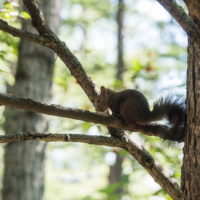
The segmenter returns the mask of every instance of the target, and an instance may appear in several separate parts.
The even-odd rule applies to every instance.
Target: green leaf
[[[19,12],[21,13],[19,14],[22,18],[27,19],[31,19],[30,15],[28,15],[30,14],[24,11],[21,11],[23,12]]]
[[[83,130],[87,131],[91,126],[91,124],[89,123],[83,123],[82,126]]]
[[[136,59],[138,60],[134,60],[133,63],[132,69],[137,72],[138,70],[139,72],[142,68],[142,65],[140,60]]]
[[[121,80],[115,80],[114,85],[115,88],[119,88],[122,87],[123,83]]]
[[[13,5],[10,3],[8,2],[4,4],[4,7],[8,9],[13,9]]]

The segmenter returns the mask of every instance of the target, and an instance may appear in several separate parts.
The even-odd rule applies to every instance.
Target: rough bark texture
[[[187,115],[186,130],[186,134],[184,152],[184,156],[182,170],[182,188],[184,195],[184,200],[195,200],[200,199],[200,159],[199,155],[200,149],[200,139],[199,141],[200,135],[200,94],[199,90],[200,86],[200,44],[198,39],[189,37],[188,54],[187,90]],[[200,31],[199,21],[200,23],[200,4],[199,0],[190,0],[192,1],[185,0],[188,7],[190,16],[192,17],[195,24],[195,31],[198,32]]]
[[[75,133],[76,134],[69,134],[65,133],[59,134],[47,133],[43,133],[29,132],[24,134],[20,134],[10,135],[12,134],[6,135],[1,135],[0,138],[0,143],[4,143],[21,142],[27,140],[35,140],[49,142],[61,142],[59,141],[66,142],[77,142],[90,144],[97,145],[102,145],[112,147],[123,147],[124,145],[124,141],[123,141],[116,137],[116,138],[111,137],[107,136],[79,134]]]
[[[188,95],[187,103],[188,109],[187,118],[187,122],[186,137],[184,151],[184,157],[182,171],[182,187],[184,194],[184,199],[191,200],[195,200],[200,199],[200,159],[199,155],[200,149],[200,140],[199,142],[200,134],[200,95],[199,91],[200,83],[200,45],[190,40],[188,50],[189,55],[188,60],[189,69],[188,70],[188,84],[187,97]]]
[[[196,22],[198,21],[199,24],[200,18],[200,4],[199,0],[185,0],[186,5],[187,4],[190,14],[193,18],[195,21]]]
[[[42,199],[44,188],[44,160],[46,143],[37,141],[28,141],[21,143],[11,143],[5,146],[5,154],[4,159],[5,165],[3,183],[3,200],[38,200]],[[55,57],[52,51],[44,47],[22,40],[21,39],[19,46],[19,53],[16,76],[16,82],[12,89],[12,93],[16,96],[30,98],[41,101],[48,101],[51,93],[51,89],[53,72],[54,61]],[[6,109],[5,114],[6,119],[5,126],[5,130],[6,134],[17,133],[23,133],[29,131],[36,131],[43,132],[47,127],[47,122],[44,117],[39,114],[26,111]],[[52,29],[57,30],[58,28],[59,22],[57,14],[58,12],[60,1],[48,0],[43,0],[41,3],[41,7]],[[22,26],[23,29],[33,32],[31,26],[24,22]]]

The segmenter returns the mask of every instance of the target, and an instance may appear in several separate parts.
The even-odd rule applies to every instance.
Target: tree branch
[[[187,34],[193,37],[194,37],[199,40],[199,35],[198,33],[195,25],[192,18],[187,14],[181,6],[177,4],[175,0],[157,0],[171,15],[171,16],[175,18],[175,19]]]
[[[47,25],[41,20],[42,25],[39,25],[35,21],[38,18],[33,13],[31,14],[30,12],[31,16],[34,15],[34,16],[33,20],[32,18],[33,24],[37,24],[35,27],[40,27],[38,31],[43,34],[40,36],[26,31],[20,30],[11,26],[6,22],[0,19],[0,30],[1,30],[10,34],[16,37],[30,41],[50,48],[61,58],[68,68],[73,76],[74,76],[79,84],[85,92],[93,104],[94,104],[95,100],[98,95],[98,93],[94,83],[92,81],[90,77],[88,77],[81,64],[74,54],[68,48],[65,43],[60,40],[59,39],[53,31],[51,31]],[[28,4],[31,2],[35,5],[37,3],[33,0],[29,0],[25,2]]]
[[[106,136],[93,135],[73,134],[55,134],[47,133],[49,134],[39,133],[35,133],[29,132],[31,133],[25,134],[6,135],[0,136],[0,143],[19,142],[29,140],[38,140],[48,142],[77,142],[90,144],[107,146],[114,147],[122,147],[123,145],[123,141],[117,138],[113,138]]]
[[[69,49],[64,42],[61,41],[57,36],[48,26],[44,21],[44,17],[36,1],[37,0],[23,0],[23,1],[25,5],[28,9],[29,13],[31,16],[33,25],[43,37],[47,37],[48,39],[52,41],[53,42],[45,43],[44,45],[50,48],[55,52],[57,53],[57,54],[66,65],[70,71],[71,73],[76,79],[79,85],[80,85],[87,95],[92,103],[94,104],[95,100],[98,95],[95,85],[92,81],[87,75],[78,59],[76,57]]]
[[[9,25],[8,24],[6,21],[0,19],[0,30],[1,30],[12,35],[13,36],[18,37],[22,39],[28,40],[35,43],[43,45],[47,46],[46,45],[47,39],[41,36],[35,35],[37,34],[30,33],[30,32],[18,29]]]
[[[49,142],[56,142],[60,141],[65,142],[78,142],[96,145],[100,145],[112,147],[119,147],[124,149],[136,158],[139,162],[149,173],[155,180],[158,183],[166,190],[173,199],[178,200],[182,200],[182,193],[178,185],[175,180],[166,175],[164,171],[147,151],[141,146],[136,143],[126,134],[126,139],[122,140],[118,138],[114,137],[103,136],[93,135],[71,134],[52,134],[32,133],[27,134],[9,135],[4,136],[0,136],[0,143],[13,142],[19,142],[29,140],[37,140]]]
[[[51,30],[46,23],[45,20],[44,16],[37,3],[36,0],[25,0],[23,1],[27,9],[28,9],[31,16],[32,22],[32,24],[40,34],[40,35],[47,36],[56,36],[57,39],[57,37]]]
[[[8,95],[0,94],[0,105],[4,105],[9,107],[21,109],[44,114],[62,117],[74,119],[79,120],[83,120],[87,122],[100,123],[104,125],[112,125],[117,126],[118,122],[120,127],[124,127],[123,126],[121,122],[121,126],[120,125],[120,120],[117,119],[111,116],[105,116],[101,114],[85,111],[79,109],[75,109],[67,108],[57,105],[50,105],[44,104],[34,101],[30,99],[18,98]]]
[[[44,104],[34,101],[30,99],[17,98],[10,95],[8,95],[0,94],[0,105],[4,105],[10,107],[27,110],[29,111],[38,112],[44,114],[62,117],[68,118],[85,121],[108,126],[111,126],[115,128],[126,130],[134,132],[142,132],[147,135],[152,136],[156,136],[160,137],[164,139],[171,139],[170,131],[171,129],[167,126],[156,124],[141,126],[129,126],[125,124],[119,119],[111,115],[107,116],[103,115],[104,114],[80,110],[81,109],[75,109],[67,108],[57,105],[50,105]],[[120,135],[123,136],[123,133]]]
[[[138,161],[154,179],[174,200],[182,200],[183,198],[183,194],[179,186],[174,179],[169,177],[167,174],[159,165],[154,159],[149,152],[146,151],[143,146],[139,146],[131,137],[126,137],[126,139],[125,144],[123,148],[129,152],[132,156],[136,158]]]

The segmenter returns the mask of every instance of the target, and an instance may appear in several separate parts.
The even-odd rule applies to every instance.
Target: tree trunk
[[[186,137],[184,151],[184,155],[182,171],[182,187],[184,194],[184,199],[191,200],[195,200],[200,199],[200,158],[199,154],[200,150],[200,139],[199,141],[200,135],[200,95],[199,91],[200,85],[199,86],[200,76],[200,44],[195,43],[195,42],[190,40],[188,50],[189,55],[188,56],[188,78],[187,85],[188,83],[187,96],[187,122]]]
[[[182,188],[184,195],[184,200],[195,200],[200,199],[200,158],[199,154],[200,150],[200,142],[199,137],[200,139],[200,95],[199,91],[200,89],[200,53],[200,43],[192,38],[189,38],[188,51],[188,61],[187,84],[187,115],[186,130],[186,134],[184,152],[184,156],[182,170],[182,178],[181,182]],[[200,11],[199,13],[200,4],[199,0],[184,0],[187,6],[191,17],[196,26],[196,30],[194,31],[200,32]]]
[[[35,141],[25,141],[27,142],[15,143],[10,143],[5,146],[5,150],[4,161],[5,165],[4,169],[3,186],[3,200],[38,200],[42,199],[44,188],[44,177],[45,151],[46,143]],[[19,46],[19,52],[16,76],[15,77],[15,83],[12,89],[13,96],[29,98],[39,101],[46,102],[50,98],[55,57],[52,51],[44,47],[22,40],[21,39]],[[5,130],[6,134],[14,134],[27,133],[28,131],[43,132],[47,129],[47,121],[44,116],[36,113],[14,109],[6,109],[5,114]],[[60,1],[48,0],[41,0],[41,7],[51,28],[55,30],[58,30],[59,21],[58,12],[59,14]],[[22,23],[22,28],[26,30],[33,31],[32,26],[26,22]]]
[[[116,159],[114,165],[110,166],[109,179],[109,184],[113,184],[121,181],[122,177],[122,166],[123,158],[120,154],[119,152],[114,150],[113,152],[116,154]],[[120,191],[121,193],[121,190]]]
[[[118,28],[117,35],[117,67],[117,72],[116,77],[118,80],[122,80],[122,75],[124,71],[125,68],[123,56],[124,52],[123,39],[123,34],[124,18],[124,0],[118,0],[118,5],[117,18],[117,30]]]

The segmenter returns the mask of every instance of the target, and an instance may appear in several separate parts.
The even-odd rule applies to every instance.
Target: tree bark
[[[199,40],[195,38],[189,37],[188,52],[188,61],[187,84],[187,115],[186,130],[186,134],[184,152],[184,156],[182,170],[182,183],[181,183],[184,196],[184,200],[195,200],[200,199],[200,159],[199,155],[200,149],[200,139],[199,141],[200,135],[200,95],[199,91],[200,85],[200,44]],[[197,0],[190,0],[192,1],[185,0],[186,5],[188,6],[189,14],[192,18],[195,25],[195,30],[198,34],[200,31],[200,13],[199,15],[200,2]]]
[[[182,187],[184,194],[184,199],[191,200],[195,200],[200,199],[200,159],[199,155],[200,149],[200,104],[199,84],[200,78],[200,44],[196,43],[195,41],[189,40],[188,55],[188,79],[187,86],[188,84],[187,95],[187,112],[186,135],[184,151],[184,156],[182,170]]]
[[[4,161],[5,165],[4,169],[3,186],[3,190],[2,194],[4,200],[38,200],[42,199],[44,188],[44,177],[45,155],[45,151],[46,143],[37,141],[25,141],[27,142],[15,143],[10,143],[5,146],[5,150]],[[51,89],[55,57],[52,51],[44,47],[22,40],[21,39],[19,46],[19,51],[16,75],[15,78],[15,83],[12,89],[12,93],[16,96],[29,98],[41,101],[48,101],[51,95]],[[39,114],[15,109],[6,109],[5,114],[6,121],[5,122],[5,130],[6,134],[17,133],[24,133],[28,131],[37,131],[42,132],[47,129],[47,120]],[[53,30],[57,30],[59,25],[59,18],[57,14],[60,6],[60,1],[48,0],[42,0],[41,6],[48,22]],[[22,29],[34,32],[33,31],[31,25],[26,22],[22,22]]]

